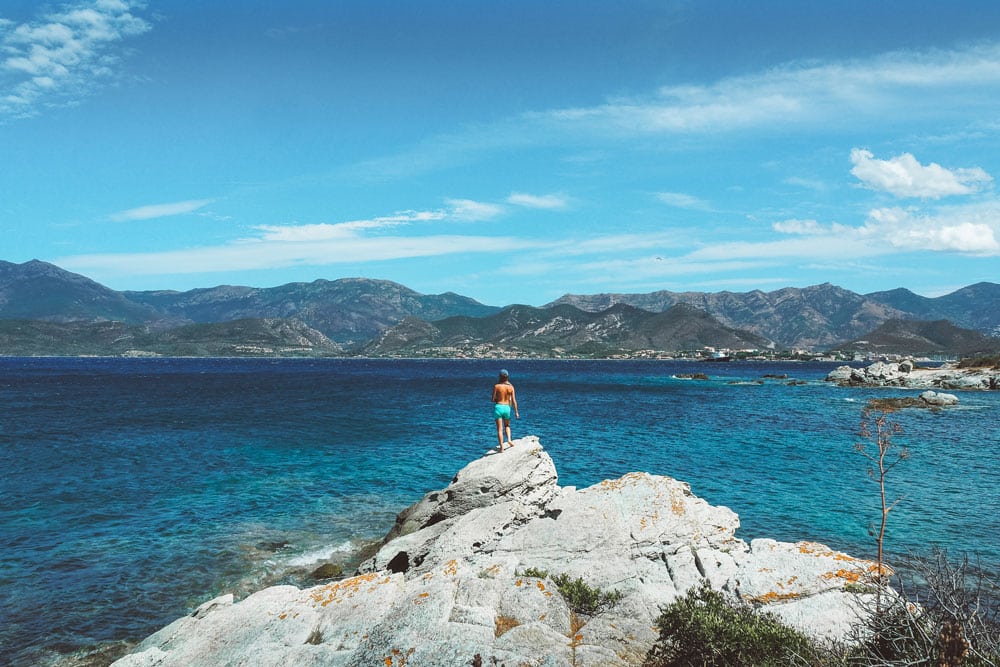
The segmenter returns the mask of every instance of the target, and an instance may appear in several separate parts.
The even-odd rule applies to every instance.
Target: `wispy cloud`
[[[566,209],[569,205],[569,200],[565,195],[557,194],[536,195],[527,193],[517,192],[513,192],[506,200],[510,204],[522,207],[535,209],[554,210]]]
[[[266,242],[319,242],[339,239],[356,238],[360,232],[395,227],[416,222],[426,222],[443,219],[446,214],[441,211],[402,211],[389,216],[382,216],[366,220],[359,220],[336,223],[326,223],[295,225],[260,225],[254,228],[260,232],[261,236],[242,240],[247,243]]]
[[[824,225],[815,220],[810,219],[806,220],[794,219],[790,219],[773,223],[772,228],[779,233],[787,234],[816,236],[830,234],[842,233],[849,230],[848,227],[836,224]]]
[[[468,253],[495,252],[541,246],[540,242],[478,235],[428,234],[426,229],[405,230],[409,226],[440,222],[462,222],[487,219],[502,214],[503,206],[466,199],[448,199],[444,208],[429,210],[405,210],[384,216],[333,223],[270,225],[258,225],[253,228],[256,233],[221,245],[142,253],[98,254],[70,256],[55,260],[59,265],[74,269],[121,275],[157,275],[276,269],[302,265],[315,266],[361,263]],[[115,214],[118,220],[139,220],[194,211],[212,200],[193,201],[142,207]]]
[[[691,195],[675,192],[660,192],[656,194],[656,198],[667,205],[678,208],[694,210],[709,211],[712,207],[707,201]]]
[[[132,13],[139,3],[122,0],[92,0],[64,5],[60,10],[46,13],[34,21],[17,25],[7,20],[0,23],[0,116],[25,117],[37,114],[42,106],[72,104],[92,91],[99,83],[114,78],[121,55],[119,43],[127,38],[137,36],[151,29],[150,23]]]
[[[851,160],[854,165],[851,171],[865,186],[871,189],[888,192],[898,197],[909,197],[935,199],[951,195],[964,195],[976,193],[983,185],[992,182],[992,177],[979,167],[949,170],[936,163],[921,165],[912,154],[906,153],[887,160],[876,159],[873,153],[867,150],[856,148],[851,151]]]
[[[245,243],[264,242],[319,242],[340,239],[356,238],[365,232],[410,225],[416,223],[427,223],[441,221],[455,221],[464,222],[490,219],[503,213],[503,206],[467,199],[449,199],[445,202],[448,207],[431,210],[408,210],[396,212],[390,215],[335,223],[273,225],[260,225],[255,227],[262,235],[240,240]]]
[[[893,52],[868,59],[794,62],[753,74],[721,78],[713,83],[667,86],[647,95],[610,99],[606,103],[583,107],[542,109],[511,116],[492,123],[469,124],[456,131],[427,138],[403,152],[351,165],[349,172],[353,178],[387,180],[465,164],[486,153],[560,144],[583,137],[592,147],[588,153],[575,155],[588,159],[603,155],[600,141],[650,137],[699,138],[737,132],[813,130],[841,126],[892,124],[899,118],[910,118],[912,108],[926,109],[928,98],[933,97],[935,116],[978,129],[994,111],[996,95],[1000,95],[1000,43],[989,43],[951,50]],[[816,189],[826,188],[821,182],[800,180],[788,182]]]
[[[184,214],[193,212],[214,201],[209,199],[202,200],[189,200],[177,202],[142,206],[117,212],[108,217],[112,220],[118,222],[125,222],[147,220]]]
[[[500,215],[504,212],[504,208],[497,204],[466,199],[447,199],[446,204],[451,208],[447,216],[457,220],[470,221],[480,221],[492,219]]]
[[[409,236],[351,237],[321,241],[276,241],[272,239],[262,239],[255,243],[242,242],[223,245],[147,253],[94,254],[63,257],[55,260],[61,266],[74,270],[127,276],[190,274],[207,274],[217,272],[277,269],[295,266],[325,266],[341,264],[360,264],[369,262],[470,253],[493,253],[529,247],[530,243],[504,237],[436,235],[420,237]]]
[[[934,99],[937,106],[974,113],[977,104],[992,104],[993,96],[984,92],[1000,87],[1000,45],[988,44],[958,50],[921,53],[897,52],[866,60],[821,63],[792,63],[757,74],[722,79],[710,85],[685,85],[664,87],[652,96],[611,100],[598,106],[553,110],[529,115],[534,120],[566,128],[578,127],[630,135],[661,134],[704,134],[765,127],[788,127],[840,121],[846,117],[891,118],[915,98],[925,103],[927,93],[965,87],[976,93],[950,99],[945,94]]]

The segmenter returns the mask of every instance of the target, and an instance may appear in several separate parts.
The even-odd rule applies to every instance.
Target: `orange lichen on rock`
[[[893,575],[894,571],[887,565],[883,563],[881,567],[881,571],[878,563],[872,562],[867,567],[868,572],[877,576],[888,577]]]
[[[841,568],[834,572],[827,572],[822,574],[821,577],[828,580],[836,578],[842,579],[850,583],[855,583],[859,581],[861,577],[861,572],[854,570],[848,570]]]
[[[653,523],[659,520],[659,512],[654,512],[651,516],[647,517],[643,516],[640,520],[640,530],[644,530],[648,527]]]
[[[649,476],[645,473],[639,472],[631,472],[616,480],[603,480],[598,485],[599,489],[603,491],[615,491],[620,490],[628,485],[636,486],[642,480]]]
[[[835,560],[849,562],[858,562],[858,559],[843,553],[834,551],[821,544],[813,542],[798,542],[799,553],[823,557],[827,557]]]
[[[801,594],[797,592],[779,593],[774,591],[770,591],[762,595],[754,596],[744,596],[748,601],[763,604],[767,604],[800,598]]]
[[[328,584],[310,591],[308,599],[312,601],[314,605],[325,607],[332,602],[341,603],[344,598],[352,597],[359,592],[363,584],[373,584],[368,590],[374,590],[378,586],[391,581],[390,576],[378,581],[379,576],[377,573],[368,573]]]
[[[483,571],[484,574],[489,576],[494,577],[501,571],[501,566],[495,563]]]
[[[444,575],[453,576],[457,575],[458,571],[458,563],[456,559],[451,559],[446,565],[443,571]]]
[[[383,664],[387,667],[395,667],[393,666],[404,667],[407,663],[407,659],[414,653],[415,649],[411,648],[404,654],[398,648],[393,648],[390,655],[385,657],[383,660]],[[399,659],[397,661],[393,659]]]
[[[550,597],[552,596],[552,592],[547,590],[545,585],[541,580],[536,583],[537,588],[544,593],[545,596]]]
[[[423,592],[419,594],[415,600],[413,604],[418,605],[425,601],[431,594],[427,592]]]

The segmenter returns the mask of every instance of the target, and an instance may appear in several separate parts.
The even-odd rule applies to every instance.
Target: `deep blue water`
[[[244,594],[324,557],[347,562],[354,547],[385,534],[399,510],[448,482],[457,470],[496,443],[489,396],[499,363],[479,361],[106,359],[0,359],[0,664],[31,665],[85,646],[141,638],[223,591]],[[863,406],[869,397],[917,392],[840,388],[822,381],[832,364],[537,361],[508,361],[523,417],[514,423],[514,437],[536,434],[555,461],[563,485],[585,486],[639,469],[688,481],[696,495],[733,509],[741,516],[740,538],[813,539],[860,556],[875,552],[867,526],[878,517],[877,488],[866,476],[867,463],[854,449]],[[953,555],[978,555],[987,567],[1000,570],[1000,393],[960,393],[961,405],[942,412],[908,410],[894,416],[904,429],[894,440],[913,454],[890,477],[890,497],[902,499],[891,517],[887,546],[890,554],[943,546]],[[674,373],[707,372],[710,381],[679,380]],[[764,374],[786,374],[804,385],[769,379],[757,385]]]

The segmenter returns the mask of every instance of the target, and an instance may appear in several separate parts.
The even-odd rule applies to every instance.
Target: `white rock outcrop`
[[[907,360],[899,363],[876,362],[864,368],[855,368],[846,365],[836,368],[827,375],[826,380],[845,386],[889,386],[919,389],[987,390],[1000,389],[1000,370],[985,368],[968,368],[962,369],[946,364],[934,369],[923,369],[914,367],[912,361]]]
[[[492,452],[461,469],[447,488],[429,494],[402,513],[383,544],[353,577],[303,590],[290,586],[271,587],[236,603],[231,595],[212,600],[144,640],[132,653],[115,663],[116,667],[214,665],[369,667],[373,666],[446,667],[499,664],[539,666],[639,666],[657,637],[655,622],[661,608],[706,579],[714,588],[767,607],[789,624],[814,636],[840,638],[856,619],[858,598],[848,589],[876,566],[812,542],[785,543],[759,538],[748,544],[735,536],[740,520],[730,508],[713,506],[692,494],[688,484],[668,477],[633,473],[583,489],[558,486],[554,464],[535,437],[526,437],[501,454]],[[562,573],[623,596],[614,606],[591,617],[572,612],[550,577]],[[543,579],[524,575],[528,569],[549,571]]]

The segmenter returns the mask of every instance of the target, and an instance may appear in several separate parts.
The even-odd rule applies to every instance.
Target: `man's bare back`
[[[509,405],[514,397],[514,387],[509,383],[499,383],[494,386],[493,391],[493,402],[498,404]]]

